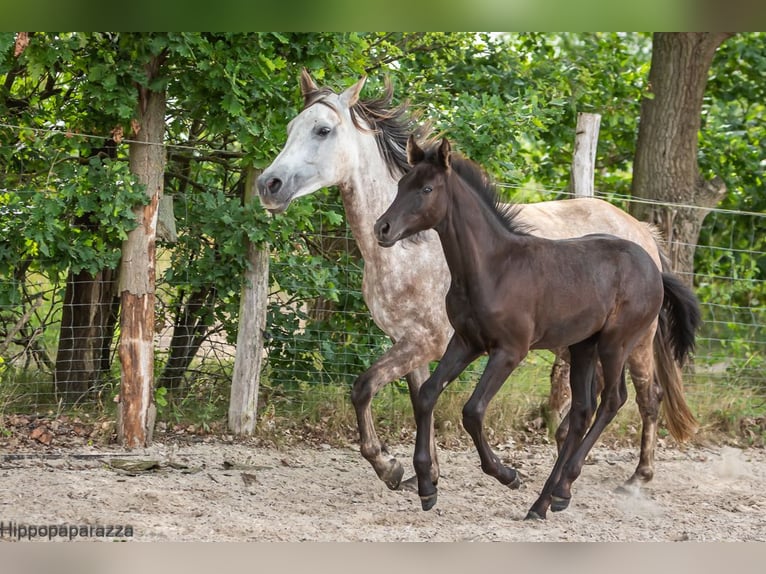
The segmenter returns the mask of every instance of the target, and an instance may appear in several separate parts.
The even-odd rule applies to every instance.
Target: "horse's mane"
[[[450,156],[451,169],[472,189],[476,192],[478,196],[496,217],[503,227],[511,233],[519,235],[529,235],[532,230],[532,226],[519,220],[518,216],[521,210],[521,206],[517,204],[504,202],[500,197],[496,185],[490,176],[480,165],[460,154],[452,152]],[[426,154],[426,159],[436,156],[437,146],[432,146]]]
[[[358,101],[351,109],[352,121],[357,129],[373,131],[378,148],[392,176],[397,179],[410,169],[407,159],[406,150],[407,139],[412,132],[418,137],[427,137],[431,130],[430,122],[421,123],[419,114],[412,112],[407,101],[395,107],[391,107],[393,96],[393,84],[387,76],[383,94],[378,98]],[[304,95],[304,109],[316,103],[326,103],[324,98],[336,92],[327,87],[321,87],[312,92]],[[360,118],[366,125],[362,125]]]

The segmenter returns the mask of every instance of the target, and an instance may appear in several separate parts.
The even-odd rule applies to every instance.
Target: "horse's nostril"
[[[278,193],[282,186],[282,181],[277,178],[271,178],[266,182],[266,187],[269,193],[274,194]]]
[[[390,227],[389,223],[385,222],[380,226],[379,231],[379,236],[384,237],[388,235],[390,231]]]

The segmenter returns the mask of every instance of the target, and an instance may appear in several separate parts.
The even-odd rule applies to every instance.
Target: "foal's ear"
[[[319,89],[317,85],[312,78],[306,67],[302,68],[300,80],[301,93],[304,98],[309,95],[315,92]]]
[[[449,170],[451,163],[451,146],[449,142],[446,138],[443,138],[439,147],[437,157],[439,164],[446,169]]]
[[[407,160],[410,166],[414,166],[424,160],[425,155],[424,151],[417,145],[414,135],[411,134],[408,138],[406,146]]]
[[[351,108],[358,101],[360,93],[366,81],[366,76],[362,76],[360,80],[340,94],[340,100],[347,108]]]

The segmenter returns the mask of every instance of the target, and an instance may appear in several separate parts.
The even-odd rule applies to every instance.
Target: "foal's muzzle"
[[[390,247],[395,244],[397,240],[391,236],[391,227],[389,223],[383,219],[379,219],[374,226],[374,234],[379,244],[383,247]]]

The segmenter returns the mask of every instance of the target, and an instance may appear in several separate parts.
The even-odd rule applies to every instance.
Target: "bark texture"
[[[726,186],[718,176],[708,181],[700,174],[697,157],[702,105],[709,71],[716,49],[731,33],[656,33],[653,37],[652,57],[649,78],[649,89],[652,96],[642,101],[632,187],[633,198],[647,201],[633,203],[632,214],[639,219],[651,222],[658,226],[667,241],[666,250],[670,257],[673,269],[688,285],[692,285],[694,252],[703,221],[710,209],[719,203],[726,193]]]
[[[147,205],[135,208],[138,226],[130,232],[123,246],[120,280],[121,306],[120,324],[121,334],[119,353],[121,364],[121,381],[118,423],[118,437],[124,446],[130,448],[147,446],[151,441],[155,411],[153,399],[155,273],[156,259],[155,249],[158,207],[163,188],[166,157],[163,145],[166,101],[164,92],[155,92],[140,86],[139,95],[138,132],[130,146],[130,169],[145,186],[149,201]],[[163,57],[158,55],[147,66],[147,83],[158,76]]]

